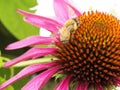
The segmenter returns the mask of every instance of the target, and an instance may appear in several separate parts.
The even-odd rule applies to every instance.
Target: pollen
[[[89,82],[89,85],[95,85],[99,84],[106,87],[110,85],[112,85],[116,86],[116,82],[117,78],[120,78],[120,21],[115,17],[109,14],[96,11],[96,12],[91,11],[86,13],[76,18],[82,23],[80,25],[74,33],[71,33],[70,39],[65,43],[60,43],[62,44],[57,45],[58,49],[55,56],[60,59],[56,62],[58,62],[58,64],[62,66],[61,72],[62,72],[67,75],[72,75],[74,81]]]

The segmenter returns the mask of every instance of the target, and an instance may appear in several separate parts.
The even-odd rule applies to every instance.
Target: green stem
[[[28,66],[28,65],[41,63],[50,62],[51,61],[51,57],[46,57],[48,58],[44,58],[34,59],[30,60],[21,62],[13,66],[14,67],[21,67]]]
[[[0,56],[3,60],[8,61],[10,61],[10,59],[5,57]]]
[[[12,67],[8,68],[10,69],[10,77],[14,76],[14,68]],[[10,59],[5,57],[0,56],[2,59],[3,60],[7,62],[8,61],[10,61]]]
[[[14,76],[14,68],[12,66],[10,69],[10,78]]]

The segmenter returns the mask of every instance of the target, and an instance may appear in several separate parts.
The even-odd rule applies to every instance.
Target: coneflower
[[[10,50],[12,49],[16,49],[28,46],[31,46],[45,44],[53,44],[53,46],[49,46],[45,48],[36,48],[34,47],[32,48],[22,55],[6,63],[5,63],[4,67],[8,67],[25,60],[32,58],[37,58],[41,56],[51,55],[57,58],[57,60],[54,60],[47,63],[41,64],[34,64],[29,66],[25,68],[20,72],[16,75],[1,85],[0,86],[0,90],[4,89],[5,88],[9,85],[22,78],[40,71],[44,71],[36,76],[25,85],[21,90],[41,90],[41,89],[51,78],[54,74],[59,73],[64,75],[65,76],[63,80],[55,87],[55,90],[69,90],[69,85],[72,84],[76,84],[76,90],[109,90],[116,89],[113,87],[119,86],[120,82],[120,47],[119,49],[120,43],[120,37],[119,39],[120,31],[120,21],[115,17],[109,14],[97,11],[95,12],[91,11],[84,13],[81,14],[72,4],[67,1],[63,0],[54,0],[54,7],[57,19],[46,18],[46,17],[34,15],[30,13],[20,10],[18,10],[19,13],[25,16],[25,21],[26,21],[36,26],[44,28],[48,30],[53,34],[49,37],[36,36],[28,37],[28,38],[9,45],[6,49]],[[76,17],[71,16],[69,8],[70,9],[75,12],[74,13]]]

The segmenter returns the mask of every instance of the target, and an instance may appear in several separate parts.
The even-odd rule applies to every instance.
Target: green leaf
[[[21,9],[27,11],[31,12],[30,11],[30,8],[34,7],[37,3],[36,4],[36,0],[0,0],[0,19],[5,26],[9,31],[11,33],[17,38],[20,39],[22,39],[29,36],[39,34],[39,28],[36,27],[29,24],[25,22],[24,23],[23,17],[24,16],[22,16],[17,13],[17,9]]]
[[[14,89],[11,85],[9,86],[4,90],[14,90]],[[5,78],[4,80],[1,76],[0,78],[0,83],[1,85],[4,81],[5,83]]]
[[[11,86],[10,86],[5,89],[6,90],[13,90],[15,89]]]
[[[21,89],[30,79],[30,77],[28,76],[26,77],[21,79],[12,84],[12,85],[14,88],[14,90],[21,90]],[[7,81],[10,77],[10,73],[11,75],[10,69],[4,68],[0,68],[0,77],[1,77],[5,78],[3,79],[0,78],[0,83],[1,85],[4,81],[5,82],[6,79]],[[14,72],[15,70],[14,74],[15,72],[14,76],[15,75],[23,69],[24,68],[15,68]],[[13,89],[4,89],[7,90],[11,90]],[[10,88],[12,86],[8,87]]]
[[[26,77],[19,80],[14,83],[13,84],[15,90],[21,90],[21,89],[30,79],[30,75]],[[15,68],[15,69],[14,72],[15,70],[15,75],[23,69],[24,68]]]

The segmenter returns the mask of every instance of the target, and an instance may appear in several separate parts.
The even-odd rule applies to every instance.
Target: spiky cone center
[[[113,16],[105,13],[98,12],[96,11],[97,12],[90,11],[92,12],[85,13],[81,16],[78,17],[78,18],[81,23],[80,25],[74,33],[71,33],[70,39],[67,42],[57,45],[58,46],[58,50],[55,56],[60,59],[57,61],[59,65],[63,66],[62,67],[61,71],[65,74],[68,75],[72,75],[73,77],[73,81],[84,82],[88,82],[90,86],[99,84],[103,86],[103,87],[107,87],[110,85],[112,85],[117,86],[116,79],[116,78],[120,78],[120,37],[120,23],[118,19]]]

